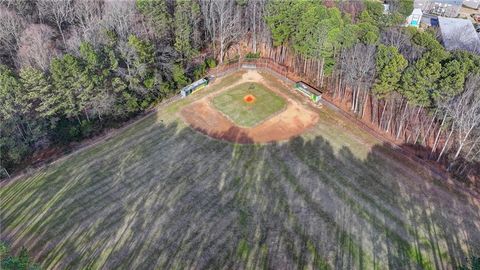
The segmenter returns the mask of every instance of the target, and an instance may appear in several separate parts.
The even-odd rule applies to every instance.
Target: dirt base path
[[[306,108],[294,100],[278,89],[271,88],[267,81],[256,71],[251,70],[242,75],[242,78],[235,83],[221,90],[204,97],[183,108],[180,113],[182,119],[190,125],[194,129],[214,138],[243,144],[252,143],[265,143],[286,140],[304,133],[318,122],[318,114]],[[214,96],[220,93],[245,82],[258,82],[285,99],[287,104],[284,110],[254,127],[250,128],[244,128],[236,125],[210,104]]]

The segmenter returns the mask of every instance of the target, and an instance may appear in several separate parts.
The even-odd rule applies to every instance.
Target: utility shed
[[[440,30],[441,32],[443,44],[447,50],[451,51],[458,50],[464,50],[476,53],[480,53],[480,39],[471,21],[469,20],[452,18],[438,17]]]

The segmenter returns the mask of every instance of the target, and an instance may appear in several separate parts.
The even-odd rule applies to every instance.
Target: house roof
[[[316,95],[320,96],[324,93],[323,92],[316,88],[303,81],[298,81],[297,84],[301,85],[305,89],[311,93]]]
[[[464,0],[463,3],[463,5],[471,8],[477,9],[480,5],[480,0]]]
[[[469,20],[463,19],[450,18],[442,17],[438,17],[440,30],[442,35],[443,43],[446,49],[451,51],[454,50],[466,50],[472,52],[480,53],[480,39],[474,28],[473,24]]]

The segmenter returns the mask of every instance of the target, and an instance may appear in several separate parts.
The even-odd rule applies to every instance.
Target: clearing
[[[478,199],[453,184],[435,179],[428,171],[395,152],[336,112],[325,107],[316,109],[300,95],[289,90],[270,73],[249,71],[235,73],[222,78],[195,94],[161,108],[157,113],[138,122],[116,136],[31,174],[0,187],[0,238],[18,248],[25,246],[45,269],[273,269],[333,268],[340,269],[450,269],[464,262],[466,257],[480,254],[480,211]],[[267,144],[240,144],[211,138],[208,130],[201,133],[185,119],[185,109],[193,110],[193,104],[210,104],[210,99],[229,88],[254,79],[286,100],[286,109],[249,129],[258,128],[292,108],[302,110],[291,115],[313,114],[315,118],[308,128],[287,139],[273,142],[271,133]],[[255,143],[254,134],[245,134]]]

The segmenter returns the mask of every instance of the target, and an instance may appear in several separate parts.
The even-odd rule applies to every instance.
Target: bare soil
[[[214,138],[243,144],[252,143],[264,143],[287,140],[297,136],[307,131],[318,122],[318,114],[294,100],[280,90],[270,87],[267,81],[257,71],[247,71],[239,81],[226,88],[206,96],[186,106],[181,110],[180,114],[183,120],[196,130]],[[285,99],[287,103],[286,109],[251,128],[239,127],[210,104],[213,96],[223,91],[227,91],[244,82],[259,82],[265,85],[269,89]]]

